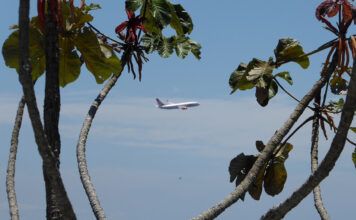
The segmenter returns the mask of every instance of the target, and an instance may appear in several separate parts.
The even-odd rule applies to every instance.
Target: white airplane
[[[197,102],[185,102],[177,103],[173,103],[167,102],[169,103],[165,104],[157,98],[156,97],[156,101],[158,105],[157,107],[161,108],[162,109],[179,109],[179,108],[183,110],[187,110],[189,106],[190,107],[195,107],[201,105]]]

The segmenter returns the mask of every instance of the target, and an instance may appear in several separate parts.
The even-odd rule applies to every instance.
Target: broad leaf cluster
[[[278,85],[275,79],[277,77],[282,78],[292,86],[293,82],[289,72],[283,72],[273,75],[273,70],[285,63],[292,62],[296,62],[303,68],[307,68],[309,65],[309,60],[303,51],[303,49],[296,40],[289,38],[280,39],[278,45],[274,51],[276,60],[274,62],[272,57],[267,61],[265,61],[254,58],[247,64],[241,63],[235,71],[230,75],[229,84],[232,89],[231,94],[238,90],[246,90],[256,88],[256,98],[258,103],[262,106],[266,106],[270,100],[278,93]]]
[[[143,24],[147,33],[143,36],[141,40],[145,49],[146,53],[152,53],[156,50],[161,57],[166,58],[170,56],[175,51],[177,56],[184,59],[190,52],[198,59],[200,59],[201,49],[201,45],[197,42],[192,40],[187,36],[193,31],[193,25],[191,17],[183,7],[179,4],[173,4],[166,0],[151,0],[147,1],[143,0],[126,0],[126,8],[133,11],[140,9],[140,16],[145,18]],[[177,33],[173,36],[167,37],[162,34],[162,30],[169,26]]]
[[[93,18],[88,12],[101,7],[93,4],[84,7],[81,11],[79,8],[74,8],[73,15],[70,7],[69,2],[61,2],[63,21],[59,36],[59,42],[60,60],[59,75],[60,85],[63,87],[77,79],[80,74],[82,62],[84,62],[88,70],[92,73],[95,78],[97,83],[102,83],[113,74],[119,75],[122,69],[120,61],[115,54],[112,49],[106,46],[98,39],[96,34],[90,29],[85,27],[85,23],[93,20]],[[32,67],[32,75],[34,80],[40,77],[45,72],[45,35],[40,23],[38,17],[33,17],[30,23],[30,60]],[[18,38],[19,31],[15,30],[4,43],[2,51],[5,62],[8,67],[19,70],[18,55],[19,55]],[[17,25],[13,28],[17,29]]]
[[[270,160],[265,163],[260,171],[257,175],[255,180],[248,190],[249,193],[254,200],[259,200],[262,193],[263,187],[267,194],[273,196],[279,194],[283,190],[287,177],[287,172],[284,163],[287,158],[289,153],[293,148],[292,144],[287,143],[282,146],[278,146],[275,151],[273,156]],[[240,184],[246,176],[249,171],[257,159],[259,155],[245,155],[241,153],[231,160],[229,168],[230,178],[230,182],[233,182],[236,178],[236,186]],[[256,147],[259,152],[263,150],[265,146],[262,141],[256,141]],[[244,200],[245,195],[244,193],[241,197],[242,200]]]

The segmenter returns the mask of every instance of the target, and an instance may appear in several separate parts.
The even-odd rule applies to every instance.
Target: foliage
[[[252,198],[259,200],[262,192],[262,188],[264,188],[265,192],[269,195],[273,196],[279,194],[283,190],[287,177],[287,172],[284,163],[287,158],[289,153],[293,148],[292,144],[286,143],[286,144],[278,146],[275,151],[272,158],[264,164],[262,168],[259,173],[258,173],[254,182],[250,187],[248,191]],[[236,186],[240,184],[246,176],[249,171],[259,155],[246,155],[241,153],[231,160],[229,167],[230,178],[230,182],[233,182],[236,178]],[[256,147],[259,152],[262,152],[265,146],[262,141],[256,141]],[[244,200],[245,195],[244,193],[241,197],[242,200]]]
[[[241,63],[235,71],[231,74],[229,82],[230,87],[233,89],[231,94],[238,90],[244,90],[256,88],[256,92],[255,95],[258,103],[262,106],[266,106],[270,100],[278,93],[278,86],[275,79],[278,77],[285,80],[292,86],[293,82],[289,72],[283,72],[273,75],[273,70],[278,68],[282,64],[290,62],[297,62],[301,67],[306,68],[309,66],[309,61],[298,41],[290,38],[279,39],[277,47],[274,51],[276,60],[274,62],[272,57],[269,58],[269,61],[265,61],[254,58],[247,64]]]
[[[113,74],[119,75],[122,69],[120,61],[111,48],[104,46],[97,37],[96,33],[89,28],[84,24],[93,20],[93,17],[86,12],[101,7],[97,5],[86,6],[82,11],[78,8],[74,8],[72,16],[69,2],[61,2],[63,22],[60,28],[59,40],[60,62],[59,77],[61,86],[63,87],[77,79],[80,74],[82,62],[83,60],[88,70],[92,73],[95,78],[97,83],[102,83]],[[45,40],[44,31],[41,25],[38,17],[33,17],[30,23],[30,59],[32,67],[33,81],[40,77],[45,72],[45,54],[44,50]],[[18,56],[19,51],[18,44],[18,30],[15,30],[4,43],[2,51],[5,62],[8,67],[19,70]]]

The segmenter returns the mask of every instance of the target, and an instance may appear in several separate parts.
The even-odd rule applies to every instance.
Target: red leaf
[[[326,17],[324,16],[328,15],[328,17],[332,17],[336,15],[339,9],[339,3],[332,0],[326,0],[319,5],[316,10],[316,17],[320,22],[321,18],[322,17]]]
[[[342,11],[344,22],[346,23],[351,20],[353,16],[352,11],[352,10],[354,7],[350,2],[346,1],[345,1],[342,6],[343,6],[343,10]]]
[[[135,16],[134,12],[128,9],[125,9],[126,12],[129,19],[133,19]]]
[[[119,26],[116,27],[115,32],[118,34],[121,32],[127,27],[128,21],[124,21],[126,22],[122,22]]]

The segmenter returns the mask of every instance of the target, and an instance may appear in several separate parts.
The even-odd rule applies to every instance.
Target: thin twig
[[[289,92],[280,84],[278,80],[274,77],[273,79],[282,90],[293,99],[299,103],[300,103],[300,100],[298,99]],[[312,110],[314,110],[312,107],[308,106],[306,107]]]
[[[19,133],[21,128],[23,113],[24,112],[25,100],[24,95],[20,100],[17,111],[13,130],[12,134],[10,152],[9,156],[7,172],[6,181],[6,188],[8,199],[11,220],[19,220],[18,205],[16,197],[15,184],[15,168],[18,145],[18,141]]]
[[[121,45],[121,46],[125,45],[125,44],[114,39],[106,35],[100,31],[89,22],[86,23],[91,27],[89,28],[91,28],[97,32],[97,33],[101,35],[107,39],[108,39],[116,43],[117,44]]]

